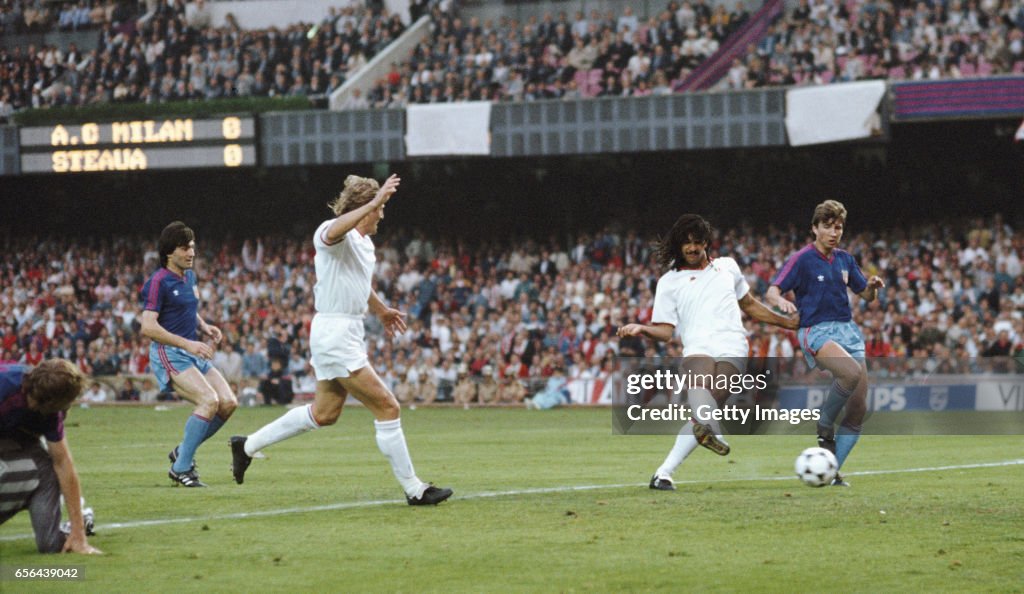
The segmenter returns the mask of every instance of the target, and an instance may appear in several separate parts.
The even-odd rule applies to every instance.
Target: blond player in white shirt
[[[683,370],[694,376],[732,377],[744,370],[749,348],[741,317],[741,310],[756,320],[795,330],[798,326],[798,318],[779,315],[752,296],[749,287],[736,262],[731,258],[708,259],[707,249],[712,233],[711,225],[699,215],[685,214],[676,221],[667,238],[658,247],[657,256],[659,264],[669,270],[661,276],[657,284],[651,324],[627,324],[618,330],[618,336],[645,336],[665,343],[677,335],[683,346]],[[675,445],[651,479],[650,489],[675,490],[672,473],[699,444],[723,456],[729,454],[729,446],[722,438],[719,423],[708,415],[700,418],[696,414],[679,432]],[[727,389],[691,388],[687,391],[689,406],[695,411],[704,404],[711,410],[722,405],[730,395]]]
[[[371,283],[376,257],[371,237],[384,217],[384,207],[399,186],[400,179],[392,174],[381,187],[376,180],[349,175],[340,196],[330,205],[336,217],[322,223],[314,234],[316,282],[314,289],[316,312],[310,334],[311,363],[317,378],[316,396],[312,404],[293,409],[249,436],[235,436],[230,439],[233,477],[240,485],[255,453],[275,443],[337,421],[349,393],[358,400],[375,416],[376,442],[389,461],[410,505],[432,505],[442,502],[452,495],[451,489],[436,487],[420,480],[414,470],[400,423],[400,407],[395,397],[378,375],[367,358],[364,336],[363,317],[368,310],[380,319],[389,337],[406,331],[405,314],[384,304],[372,288]]]

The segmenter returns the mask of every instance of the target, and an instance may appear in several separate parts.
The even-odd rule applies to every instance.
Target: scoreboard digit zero
[[[232,115],[207,119],[182,118],[127,120],[121,121],[20,128],[21,173],[74,173],[222,167],[232,168],[256,165],[255,126],[253,117]]]

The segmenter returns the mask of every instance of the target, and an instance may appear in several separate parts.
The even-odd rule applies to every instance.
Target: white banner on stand
[[[491,102],[475,102],[411,105],[407,107],[406,154],[410,156],[449,155],[490,155],[490,134],[489,130]]]

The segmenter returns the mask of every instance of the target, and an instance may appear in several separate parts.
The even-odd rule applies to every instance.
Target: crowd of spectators
[[[640,19],[627,3],[618,15],[613,11],[577,11],[571,19],[564,10],[556,16],[550,11],[542,17],[530,16],[524,22],[504,15],[496,21],[435,12],[431,35],[414,48],[408,61],[393,66],[387,77],[378,82],[367,100],[374,107],[400,107],[410,103],[429,103],[474,100],[500,100],[517,101],[604,96],[640,96],[672,93],[671,85],[717,51],[722,41],[751,17],[741,1],[729,13],[723,4],[713,6],[706,0],[697,0],[684,11],[676,1],[669,2],[661,13]]]
[[[388,341],[374,317],[367,318],[369,354],[402,401],[519,402],[557,373],[571,380],[604,381],[615,369],[615,355],[679,356],[680,345],[616,338],[615,329],[628,321],[649,321],[659,272],[651,260],[652,238],[610,229],[564,242],[531,240],[473,245],[401,230],[380,238],[375,283],[382,297],[409,314],[408,332]],[[882,376],[933,373],[982,373],[1012,370],[1006,359],[986,359],[1024,353],[1024,235],[999,218],[855,234],[844,241],[845,247],[858,258],[866,274],[880,274],[888,285],[870,305],[854,297],[855,320],[863,328],[874,373]],[[47,357],[67,357],[93,377],[135,377],[145,399],[156,395],[148,376],[148,342],[139,334],[139,289],[159,263],[151,238],[80,240],[6,237],[0,259],[0,359],[34,364]],[[203,318],[223,329],[224,339],[212,361],[245,399],[278,403],[315,390],[307,346],[315,279],[309,238],[265,237],[237,243],[204,236],[197,264]],[[787,255],[804,244],[805,234],[794,227],[759,229],[744,227],[721,231],[710,252],[737,258],[756,295],[762,295]],[[753,361],[775,357],[796,377],[806,374],[793,333],[747,321]]]
[[[1024,72],[1024,3],[1019,0],[951,0],[942,2],[857,0],[798,0],[798,6],[773,25],[757,44],[748,47],[745,55],[734,61],[725,82],[729,88],[750,88],[768,85],[817,84],[868,79],[914,80],[969,77]]]
[[[297,23],[261,30],[244,30],[230,17],[225,25],[213,28],[206,0],[141,1],[83,0],[56,5],[38,0],[13,0],[0,5],[0,32],[94,29],[99,38],[96,50],[82,51],[73,44],[0,48],[0,119],[23,108],[113,102],[158,102],[254,96],[306,96],[316,106],[326,106],[326,97],[406,29],[399,17],[376,4],[353,0],[339,2],[319,24]],[[620,11],[563,12],[518,20],[504,15],[496,21],[460,16],[453,2],[413,0],[412,15],[431,14],[432,30],[404,62],[398,63],[366,94],[352,93],[346,108],[400,108],[409,104],[481,100],[527,101],[541,99],[667,94],[751,17],[742,0],[730,10],[709,0],[670,0],[661,11],[640,18],[626,2]],[[951,0],[944,2],[857,0],[801,0],[736,60],[719,86],[733,88],[825,83],[866,79],[936,79],[1024,72],[1024,0]]]
[[[406,29],[399,17],[380,7],[366,8],[363,2],[339,2],[319,24],[296,23],[263,29],[244,29],[231,17],[225,25],[214,28],[207,0],[162,2],[94,2],[91,11],[85,1],[67,5],[53,24],[61,29],[94,29],[99,41],[95,49],[82,52],[73,41],[62,47],[52,45],[0,48],[0,121],[24,108],[121,102],[162,103],[172,101],[201,101],[232,97],[308,97],[313,105],[325,106],[327,96]],[[42,11],[49,5],[22,1],[14,6],[39,6]],[[31,12],[22,10],[25,19]]]
[[[541,99],[667,94],[704,60],[716,52],[726,38],[751,18],[742,0],[729,12],[723,4],[710,4],[705,0],[669,1],[663,11],[646,19],[638,18],[630,6],[624,5],[620,14],[591,10],[589,17],[579,10],[572,19],[564,12],[528,18],[524,24],[507,16],[493,22],[438,13],[430,39],[416,47],[408,61],[394,67],[359,106],[402,107],[408,104],[479,100],[527,101]],[[1024,1],[1008,0],[929,2],[854,0],[799,0],[799,5],[772,25],[764,36],[735,59],[720,86],[739,89],[778,85],[816,84],[867,79],[936,79],[1024,72]]]

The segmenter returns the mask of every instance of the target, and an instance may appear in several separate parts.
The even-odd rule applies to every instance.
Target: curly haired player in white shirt
[[[713,233],[710,224],[698,214],[684,214],[676,221],[667,237],[657,248],[658,263],[668,271],[660,277],[657,285],[651,324],[627,324],[618,330],[618,336],[645,336],[665,343],[677,335],[683,346],[683,369],[692,376],[710,374],[714,377],[732,377],[744,370],[749,347],[741,318],[741,310],[756,320],[795,330],[799,320],[777,314],[751,295],[750,288],[733,258],[708,259],[707,247]],[[675,445],[650,481],[650,489],[675,490],[672,473],[699,444],[722,456],[729,454],[730,447],[722,438],[718,421],[706,416],[700,419],[695,413],[679,432]],[[729,391],[691,387],[687,392],[690,409],[696,411],[704,404],[711,410],[722,405],[729,396]]]
[[[358,400],[375,416],[376,441],[380,450],[388,459],[410,505],[435,505],[450,497],[453,490],[434,486],[420,480],[414,470],[401,426],[399,403],[369,362],[366,352],[363,319],[367,309],[379,318],[390,337],[406,331],[405,314],[384,304],[370,284],[376,259],[372,238],[384,216],[384,207],[398,188],[401,179],[392,174],[381,187],[376,180],[351,175],[346,178],[342,192],[330,205],[336,217],[322,223],[314,233],[316,283],[314,290],[316,312],[310,331],[311,363],[317,378],[316,396],[312,404],[293,409],[249,436],[235,436],[230,439],[233,477],[240,485],[254,453],[275,443],[337,421],[349,393]]]

